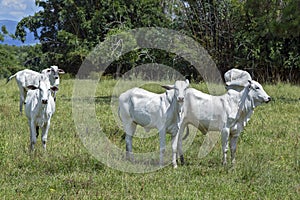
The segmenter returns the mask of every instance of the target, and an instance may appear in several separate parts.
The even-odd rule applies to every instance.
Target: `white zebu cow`
[[[230,138],[231,162],[235,163],[235,157],[237,141],[239,135],[246,125],[253,113],[254,108],[258,106],[263,102],[267,103],[272,99],[264,90],[258,82],[251,80],[247,80],[247,86],[242,86],[246,82],[243,80],[226,80],[226,75],[225,78],[227,84],[227,93],[221,96],[214,96],[203,93],[190,87],[186,92],[185,101],[183,107],[183,112],[182,121],[179,132],[178,153],[183,162],[182,141],[182,135],[184,130],[188,124],[191,124],[200,130],[204,135],[209,131],[220,131],[221,133],[223,157],[223,164],[227,164],[227,159],[228,143]],[[173,156],[173,164],[176,165],[176,152]],[[229,78],[232,71],[229,71],[227,75]]]
[[[16,81],[20,91],[20,107],[19,105],[20,115],[22,112],[22,108],[25,101],[27,89],[28,84],[29,85],[37,85],[37,78],[40,74],[41,73],[32,70],[26,69],[20,71],[13,75],[8,78],[7,83],[13,78],[16,77]],[[47,75],[50,81],[51,86],[53,86],[58,87],[59,83],[59,78],[58,74],[62,74],[65,72],[56,66],[50,66],[52,67],[46,69],[41,72]],[[55,99],[56,93],[57,92],[53,92],[54,97]]]
[[[38,84],[38,80],[37,77],[41,74],[37,72],[32,70],[26,69],[18,72],[8,78],[7,83],[13,78],[16,77],[16,81],[19,88],[20,94],[20,102],[19,106],[20,114],[22,114],[22,109],[23,105],[25,102],[26,94],[28,89],[27,88],[28,85],[36,85]]]
[[[170,86],[162,86],[167,89],[166,93],[161,94],[157,94],[138,88],[131,89],[121,94],[119,98],[119,115],[126,133],[126,138],[125,136],[126,144],[127,158],[131,160],[133,159],[132,150],[132,138],[135,132],[137,124],[143,127],[148,131],[153,128],[157,128],[159,132],[160,142],[160,165],[162,165],[165,148],[166,136],[166,132],[171,133],[172,135],[172,147],[175,143],[177,144],[178,137],[176,137],[178,132],[181,112],[181,107],[184,101],[185,92],[189,85],[189,80],[184,81],[176,81],[174,85]]]
[[[41,141],[42,139],[43,148],[46,149],[46,144],[50,122],[51,118],[55,111],[55,103],[53,98],[51,94],[51,90],[58,90],[58,88],[54,86],[51,87],[47,75],[43,74],[38,74],[37,79],[38,85],[28,85],[27,88],[29,89],[27,95],[25,102],[26,102],[25,107],[25,112],[28,119],[28,123],[30,128],[30,140],[31,150],[34,150],[34,146],[36,142],[36,138],[38,137],[38,129],[41,128],[42,130],[42,134]]]

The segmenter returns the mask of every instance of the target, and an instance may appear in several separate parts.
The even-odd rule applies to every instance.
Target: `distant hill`
[[[5,44],[13,46],[13,45],[16,46],[33,45],[39,42],[39,41],[34,39],[34,34],[28,31],[27,33],[26,40],[23,44],[20,40],[15,40],[9,37],[10,36],[5,36],[3,42],[0,41],[0,44]],[[12,34],[14,34],[18,23],[17,21],[7,20],[0,20],[0,28],[4,25],[5,25],[8,32]]]

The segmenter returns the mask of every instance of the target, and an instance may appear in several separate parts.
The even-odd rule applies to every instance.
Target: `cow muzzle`
[[[265,103],[268,103],[272,100],[271,97],[268,97],[265,101]]]
[[[178,97],[177,99],[178,103],[183,103],[184,101],[184,97]]]
[[[48,104],[48,100],[42,100],[42,104]]]

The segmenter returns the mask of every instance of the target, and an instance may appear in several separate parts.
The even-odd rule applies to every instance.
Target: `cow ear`
[[[160,86],[163,87],[165,89],[169,90],[174,89],[174,85],[164,85]]]
[[[55,86],[53,86],[52,85],[51,90],[55,92],[59,90],[59,88]]]
[[[65,71],[61,69],[58,69],[58,73],[61,74],[65,74]]]
[[[188,86],[189,84],[189,80],[187,78],[186,81],[185,81]]]
[[[248,86],[250,89],[251,87],[252,81],[250,80],[248,80],[249,85]]]
[[[27,89],[34,90],[39,88],[33,85],[28,85],[27,88],[29,88]]]

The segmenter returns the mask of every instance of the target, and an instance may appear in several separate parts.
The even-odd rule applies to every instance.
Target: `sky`
[[[35,0],[0,0],[0,20],[10,20],[19,21],[23,18],[30,15],[32,16],[36,12],[40,9],[35,4]]]

